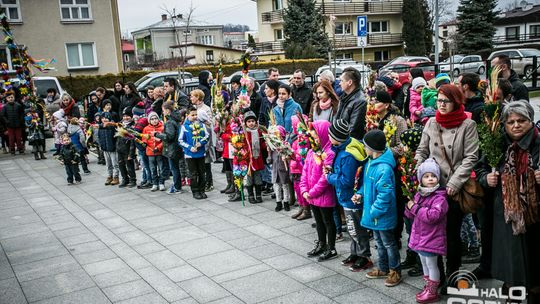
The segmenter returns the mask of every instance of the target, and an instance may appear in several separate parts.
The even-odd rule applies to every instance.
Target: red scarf
[[[66,116],[71,116],[72,112],[72,109],[75,103],[74,99],[72,99],[70,103],[66,106],[65,107],[62,101],[62,107]]]
[[[464,120],[467,119],[467,115],[465,114],[464,107],[463,105],[460,105],[459,108],[454,111],[447,114],[443,114],[438,111],[437,109],[436,116],[436,120],[442,127],[446,129],[450,129],[455,128],[461,125]]]

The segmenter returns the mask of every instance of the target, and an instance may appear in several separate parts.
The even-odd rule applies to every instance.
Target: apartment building
[[[368,28],[367,43],[364,48],[364,57],[366,62],[376,62],[385,61],[403,54],[402,26],[402,11],[403,1],[395,1],[326,0],[316,0],[325,19],[326,31],[335,50],[337,59],[344,59],[361,60],[361,48],[358,44],[357,33],[358,26],[357,21],[357,16],[367,16]],[[283,18],[284,10],[287,6],[287,0],[256,0],[257,6],[259,37],[259,41],[255,50],[259,57],[265,59],[284,58],[283,44],[284,39],[283,28]]]
[[[5,11],[17,44],[27,46],[29,52],[36,60],[43,59],[55,59],[54,69],[47,72],[46,76],[89,75],[96,74],[117,73],[122,70],[122,59],[120,30],[118,12],[117,0],[0,0],[0,5]],[[0,62],[7,62],[11,70],[11,59],[7,48],[4,44],[0,49]],[[42,73],[36,71],[38,75]]]

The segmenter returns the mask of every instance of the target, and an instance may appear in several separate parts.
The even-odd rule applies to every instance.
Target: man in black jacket
[[[478,83],[481,81],[478,75],[474,73],[462,73],[458,78],[457,83],[463,93],[465,97],[465,111],[472,113],[472,118],[477,124],[481,123],[482,119],[482,114],[484,107],[484,99],[482,93],[478,89]]]
[[[302,108],[303,113],[309,113],[311,105],[313,98],[312,88],[308,86],[305,82],[305,73],[299,69],[294,72],[293,76],[292,95],[293,99],[298,103],[299,103]]]
[[[365,123],[366,109],[367,105],[360,85],[361,77],[359,71],[353,68],[345,68],[340,78],[340,85],[343,91],[343,93],[340,98],[340,102],[334,120],[341,119],[349,122],[349,130],[350,136],[362,141],[365,134]]]
[[[23,155],[25,148],[22,135],[23,135],[24,123],[24,110],[23,106],[19,103],[15,101],[15,97],[14,92],[10,90],[6,94],[6,98],[5,96],[7,102],[4,106],[2,110],[2,116],[7,123],[7,129],[9,142],[9,146],[11,154],[15,154],[15,147]]]
[[[510,81],[512,85],[512,94],[515,100],[525,100],[529,101],[528,89],[519,78],[517,73],[511,68],[511,62],[510,58],[506,55],[501,54],[494,57],[491,61],[491,67],[500,66],[501,70],[499,77],[506,79]]]
[[[170,101],[170,100],[174,101],[178,109],[186,108],[191,104],[188,97],[179,87],[176,80],[173,78],[166,78],[164,81],[163,87],[165,91],[164,101]]]

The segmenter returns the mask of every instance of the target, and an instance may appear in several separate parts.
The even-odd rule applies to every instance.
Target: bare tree
[[[440,21],[447,21],[451,20],[455,18],[455,12],[454,5],[452,0],[438,0],[438,16]],[[434,16],[435,12],[435,8],[436,0],[429,0],[428,3],[430,10],[431,14]]]

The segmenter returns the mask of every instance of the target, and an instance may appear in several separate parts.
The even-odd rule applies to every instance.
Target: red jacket
[[[230,144],[232,136],[232,130],[229,121],[226,125],[225,131],[221,134],[221,138],[223,142],[223,148],[222,157],[228,159],[233,159],[229,157],[230,150]]]
[[[267,149],[265,141],[262,136],[262,133],[260,129],[258,130],[259,138],[259,149],[260,147],[259,157],[255,160],[252,156],[252,140],[250,132],[249,133],[246,129],[245,132],[245,137],[249,155],[250,161],[250,169],[253,171],[260,171],[264,169],[265,167],[264,159],[265,159]]]
[[[143,135],[143,142],[145,142],[147,146],[146,149],[146,156],[155,156],[162,155],[163,146],[163,142],[159,139],[153,136],[154,133],[163,133],[164,127],[162,122],[160,121],[156,127],[150,124],[143,129],[143,134],[147,134],[151,136],[149,138]]]

